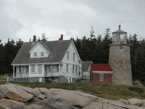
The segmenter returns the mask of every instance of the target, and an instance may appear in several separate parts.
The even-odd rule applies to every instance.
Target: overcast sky
[[[31,40],[34,34],[35,34],[37,38],[42,36],[45,30],[45,34],[49,39],[47,40],[58,40],[61,34],[65,35],[64,36],[64,40],[70,39],[71,37],[75,38],[77,37],[82,38],[84,35],[89,38],[91,27],[93,26],[96,37],[100,34],[104,35],[106,28],[110,28],[110,32],[116,31],[118,29],[118,25],[121,24],[121,29],[129,33],[127,35],[136,33],[138,35],[138,39],[145,38],[145,0],[0,0],[0,38],[2,42],[6,42],[8,38],[16,40],[21,39],[27,43],[31,37]]]

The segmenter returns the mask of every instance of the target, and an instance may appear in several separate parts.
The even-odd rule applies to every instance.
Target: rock
[[[12,85],[0,85],[0,92],[1,92],[9,98],[13,100],[22,101],[20,102],[25,102],[33,98],[33,95],[28,93],[22,89],[19,85],[14,85],[10,84]]]
[[[125,105],[129,105],[129,101],[128,100],[120,99],[119,101],[125,104]]]
[[[134,81],[135,84],[139,86],[144,86],[138,81]]]
[[[101,109],[125,109],[123,108],[112,105],[108,104],[103,104],[103,108]]]
[[[102,109],[102,103],[92,102],[92,103],[82,109]]]
[[[0,98],[7,98],[5,95],[0,92]]]
[[[9,109],[11,108],[7,107],[0,103],[0,109]]]
[[[39,88],[39,91],[43,94],[44,94],[48,91],[50,91],[46,88]]]
[[[145,109],[145,108],[136,106],[130,105],[126,105],[126,108],[129,109]]]
[[[93,95],[81,92],[75,91],[70,91],[76,94],[80,95],[84,97],[90,98],[92,101],[93,99],[93,101],[98,99],[98,97]]]
[[[132,99],[128,99],[128,100],[130,104],[131,105],[140,106],[142,104],[142,100],[135,98],[130,98]]]
[[[109,102],[109,100],[99,97],[98,98],[96,101],[100,103],[103,103],[104,105],[104,103],[108,104]]]
[[[25,105],[25,104],[17,101],[5,99],[1,99],[0,102],[2,104],[7,107],[11,108],[12,109],[23,109]]]
[[[142,103],[141,107],[144,107],[145,109],[145,98],[143,101],[142,99]]]
[[[125,107],[124,103],[123,103],[119,101],[111,100],[110,99],[109,104],[112,105],[123,108]]]
[[[45,96],[41,94],[41,92],[39,90],[30,88],[31,87],[25,87],[21,86],[22,89],[29,93],[34,95],[36,97],[40,99],[45,99]]]
[[[52,98],[47,101],[47,104],[52,107],[55,108],[60,108],[64,109],[62,108],[67,109],[68,107],[68,109],[72,107],[78,107],[82,108],[87,105],[91,103],[92,101],[93,103],[93,100],[84,96],[82,96],[76,93],[73,93],[72,91],[60,89],[50,89],[51,93],[53,94]]]
[[[32,104],[29,105],[24,107],[24,109],[44,109],[42,105]]]

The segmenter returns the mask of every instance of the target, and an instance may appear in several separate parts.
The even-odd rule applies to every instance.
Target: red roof
[[[91,70],[94,71],[113,71],[110,67],[110,65],[108,64],[91,64]]]

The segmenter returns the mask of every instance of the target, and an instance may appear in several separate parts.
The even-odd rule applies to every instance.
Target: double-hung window
[[[41,56],[44,56],[44,52],[41,52]]]
[[[68,72],[68,64],[66,64],[66,72]]]
[[[38,65],[37,67],[38,73],[40,73],[41,75],[42,71],[42,65]]]
[[[104,74],[99,74],[99,81],[104,81]]]
[[[34,57],[37,57],[37,52],[34,52]]]
[[[34,73],[35,73],[35,65],[31,65],[31,72]]]

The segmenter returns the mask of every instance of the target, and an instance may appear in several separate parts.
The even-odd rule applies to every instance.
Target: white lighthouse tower
[[[112,82],[114,84],[131,85],[132,85],[132,74],[131,67],[130,50],[130,46],[131,45],[127,44],[127,32],[121,30],[121,26],[119,24],[119,29],[117,31],[113,32],[112,33],[112,44],[108,45],[110,46],[109,53],[109,61],[110,67],[111,67],[113,71],[113,75]]]

